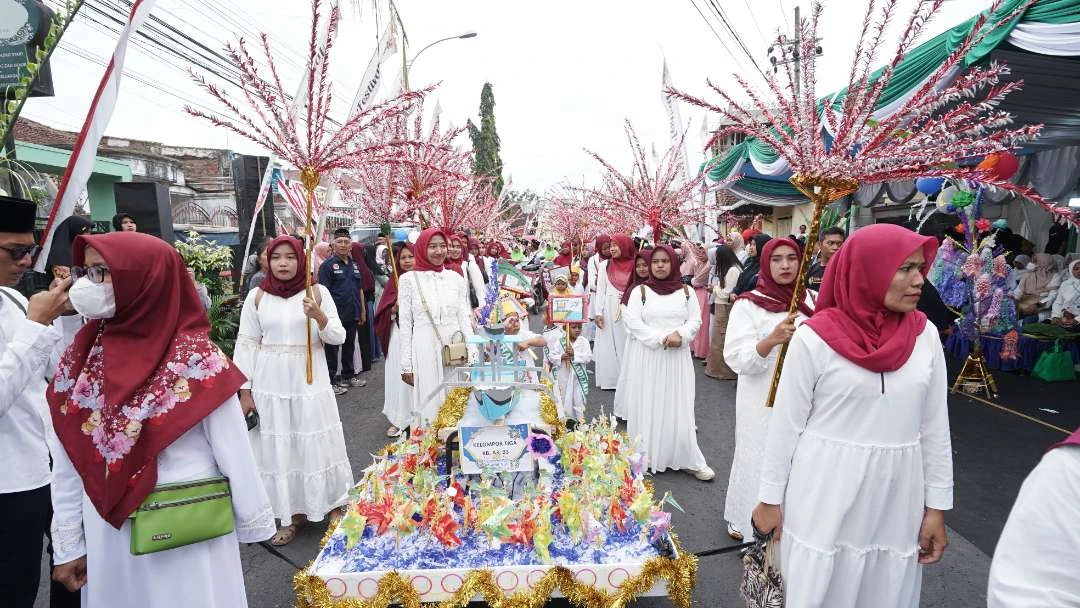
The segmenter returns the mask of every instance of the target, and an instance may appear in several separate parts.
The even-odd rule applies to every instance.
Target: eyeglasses
[[[71,269],[71,275],[77,279],[84,277],[87,277],[92,283],[102,283],[109,271],[107,267],[101,266],[92,266],[88,267],[74,266]]]
[[[19,245],[12,247],[8,247],[0,246],[0,248],[8,253],[14,261],[21,260],[28,255],[34,258],[41,250],[40,245],[34,244],[32,245]]]

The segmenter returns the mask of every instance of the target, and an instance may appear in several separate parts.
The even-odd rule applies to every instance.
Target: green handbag
[[[1032,372],[1033,377],[1049,382],[1066,381],[1071,381],[1076,379],[1075,371],[1071,353],[1063,350],[1060,340],[1056,340],[1053,348],[1042,353],[1038,359]]]
[[[234,522],[229,482],[224,476],[205,479],[158,485],[132,515],[130,551],[132,555],[142,555],[180,547],[225,535],[233,531]]]

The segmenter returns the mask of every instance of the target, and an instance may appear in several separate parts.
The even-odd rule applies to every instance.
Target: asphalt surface
[[[1063,430],[1080,427],[1080,383],[1047,384],[1027,377],[997,374],[1001,397],[994,403],[1006,411],[961,395],[950,395],[949,404],[954,455],[955,507],[947,516],[950,544],[941,563],[925,568],[921,606],[951,608],[985,606],[986,583],[993,549],[1022,481],[1039,460],[1047,446],[1064,438]],[[685,473],[667,472],[653,478],[658,496],[669,489],[686,512],[674,512],[673,526],[687,551],[700,552],[733,544],[726,535],[722,515],[724,495],[734,447],[734,409],[735,383],[709,379],[698,363],[696,409],[699,444],[718,477],[712,482],[702,482]],[[285,561],[258,545],[241,546],[249,604],[254,608],[285,608],[293,605],[292,575],[316,555],[326,524],[308,524],[291,544],[280,549]],[[337,399],[355,475],[371,462],[370,454],[386,443],[387,422],[382,415],[382,363],[376,363],[365,388],[353,389]],[[742,565],[735,554],[727,554],[701,558],[693,605],[707,607],[744,607],[738,591]],[[593,390],[589,396],[588,417],[610,412],[614,393]],[[641,598],[634,606],[648,607],[671,606],[667,598]],[[45,583],[35,608],[47,607]],[[955,376],[960,362],[950,361]],[[550,606],[568,606],[561,599]]]

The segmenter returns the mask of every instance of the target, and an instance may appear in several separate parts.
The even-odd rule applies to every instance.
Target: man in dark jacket
[[[318,282],[329,290],[332,296],[341,321],[346,331],[346,340],[341,346],[325,345],[327,361],[331,379],[335,386],[335,393],[340,395],[350,387],[363,387],[367,383],[354,370],[355,345],[358,331],[367,321],[366,301],[362,287],[362,273],[360,265],[353,259],[351,252],[353,243],[348,229],[343,228],[335,231],[332,246],[334,254],[321,265],[318,272]],[[338,376],[338,358],[340,352],[341,374]]]

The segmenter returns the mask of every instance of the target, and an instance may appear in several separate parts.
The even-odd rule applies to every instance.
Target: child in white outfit
[[[579,422],[585,422],[585,406],[588,394],[589,384],[586,367],[593,357],[589,341],[582,337],[582,324],[567,324],[565,332],[558,329],[548,332],[545,336],[547,344],[547,359],[553,370],[553,374],[561,397],[561,409],[560,414],[564,419],[572,417]],[[567,338],[572,346],[572,353],[566,350]]]

